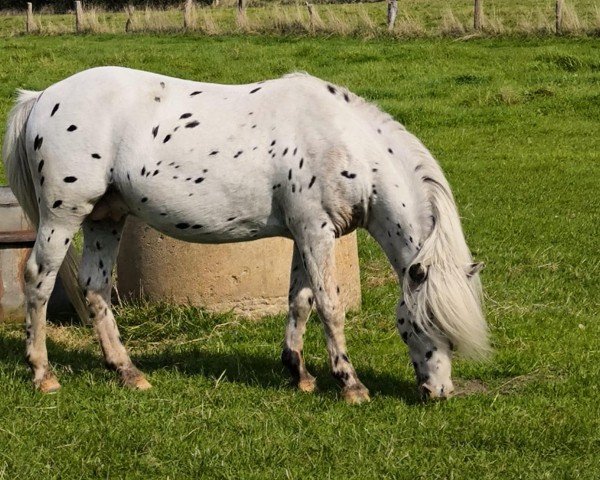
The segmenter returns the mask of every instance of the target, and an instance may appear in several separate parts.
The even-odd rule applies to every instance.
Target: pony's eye
[[[412,265],[409,269],[409,276],[412,281],[418,284],[424,282],[427,277],[427,270],[421,263],[417,263]]]

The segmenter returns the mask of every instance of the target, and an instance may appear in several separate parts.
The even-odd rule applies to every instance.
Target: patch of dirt
[[[454,397],[464,397],[475,394],[484,394],[490,391],[489,387],[482,381],[478,379],[467,380],[459,379],[454,380],[455,390]]]

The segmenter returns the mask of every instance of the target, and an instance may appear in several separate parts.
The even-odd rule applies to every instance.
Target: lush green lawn
[[[278,359],[284,326],[283,316],[250,323],[231,316],[209,316],[197,310],[161,306],[118,309],[125,339],[155,388],[145,394],[121,390],[102,366],[90,329],[60,324],[50,330],[49,351],[64,388],[53,397],[32,392],[22,357],[24,341],[20,326],[0,326],[0,478],[306,478],[518,478],[600,478],[600,346],[599,230],[600,212],[600,44],[595,40],[483,40],[468,42],[421,40],[408,43],[339,39],[199,38],[171,36],[65,36],[4,39],[0,55],[0,120],[4,122],[14,88],[39,89],[89,66],[115,64],[214,82],[248,82],[301,69],[344,85],[379,104],[419,135],[438,157],[454,188],[469,241],[478,259],[488,263],[483,276],[496,356],[487,364],[455,363],[455,375],[465,394],[448,402],[424,405],[418,401],[405,347],[394,332],[393,308],[398,294],[382,256],[372,241],[361,235],[363,310],[349,316],[347,331],[350,353],[364,383],[371,389],[373,400],[368,406],[350,407],[338,400],[338,389],[327,373],[324,343],[317,321],[310,322],[305,351],[309,365],[319,378],[319,393],[305,396],[289,388]]]

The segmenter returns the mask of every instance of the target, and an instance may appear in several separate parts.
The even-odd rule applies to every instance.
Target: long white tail
[[[26,125],[31,111],[41,92],[18,90],[18,98],[15,105],[9,114],[3,148],[3,157],[8,183],[32,225],[37,228],[39,221],[39,212],[37,207],[35,190],[27,157],[25,141]],[[59,274],[66,292],[72,304],[83,321],[87,318],[87,311],[84,299],[77,282],[77,271],[78,265],[76,251],[71,245],[60,269]]]
[[[409,268],[403,281],[404,292],[417,324],[430,335],[442,335],[447,337],[461,354],[473,358],[485,358],[491,351],[488,338],[488,328],[483,315],[481,301],[482,293],[481,284],[477,273],[469,277],[466,270],[473,261],[465,240],[455,202],[449,186],[439,166],[428,151],[420,143],[417,147],[422,167],[418,172],[419,179],[423,184],[433,219],[433,229],[411,265],[421,264],[426,270],[426,280],[417,286],[410,279]]]

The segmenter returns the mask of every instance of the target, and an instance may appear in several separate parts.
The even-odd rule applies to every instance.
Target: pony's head
[[[434,263],[428,266],[421,263],[414,263],[407,270],[403,284],[403,297],[397,307],[397,328],[404,342],[408,345],[420,392],[424,398],[445,398],[451,395],[454,389],[451,377],[451,365],[452,354],[455,349],[466,356],[480,358],[486,355],[489,351],[486,326],[481,309],[480,298],[481,288],[478,273],[484,264],[476,263],[452,267]]]

